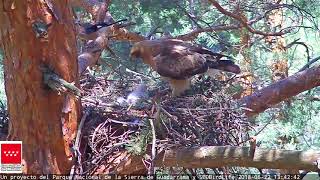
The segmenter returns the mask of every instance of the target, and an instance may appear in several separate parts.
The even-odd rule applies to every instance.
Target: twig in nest
[[[154,161],[156,154],[156,137],[155,128],[153,123],[153,119],[149,119],[150,124],[152,133],[152,143],[151,158],[151,162],[150,166],[148,170],[148,174],[154,174]]]
[[[105,122],[98,125],[95,129],[91,139],[91,142],[94,144],[95,137],[98,131],[101,127],[105,126],[105,124],[109,121],[105,121]],[[94,150],[95,152],[95,148],[91,148]]]
[[[83,173],[83,170],[81,166],[81,157],[80,146],[81,138],[82,128],[87,117],[90,114],[91,110],[86,110],[82,118],[81,119],[78,130],[75,142],[73,147],[74,153],[74,157],[78,159],[77,160],[80,172],[78,173],[81,174]],[[69,179],[73,179],[74,177],[74,176],[76,165],[73,165],[71,169]]]
[[[140,76],[144,77],[153,81],[155,80],[153,78],[148,76],[141,73],[136,72],[127,68],[126,67],[126,72],[127,72]]]
[[[111,119],[107,119],[111,122],[125,125],[129,125],[134,126],[134,125],[141,126],[146,126],[142,123],[132,122],[125,122]]]
[[[161,111],[165,113],[168,117],[177,122],[180,122],[176,119],[178,119],[176,116],[172,115],[166,110],[162,107],[161,106],[159,107]]]
[[[129,111],[132,107],[134,104],[132,102],[126,110],[127,111]]]
[[[240,107],[240,109],[252,112],[253,110],[249,108],[244,107]]]

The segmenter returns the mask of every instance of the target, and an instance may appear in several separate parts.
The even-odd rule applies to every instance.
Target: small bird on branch
[[[121,20],[110,23],[103,23],[105,22],[95,24],[89,23],[76,23],[80,26],[79,31],[79,35],[82,39],[91,40],[97,37],[98,37],[98,31],[102,28],[110,26],[117,24],[119,24],[121,22],[127,21],[127,19],[121,19]]]

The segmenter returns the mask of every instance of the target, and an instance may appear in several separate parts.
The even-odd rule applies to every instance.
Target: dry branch
[[[212,5],[220,12],[225,15],[230,17],[238,21],[240,23],[236,24],[225,24],[207,27],[208,28],[201,28],[198,24],[198,29],[196,29],[186,34],[180,35],[175,38],[188,41],[195,39],[200,33],[209,32],[225,31],[230,30],[240,29],[244,27],[245,28],[251,33],[266,36],[279,36],[283,35],[287,33],[292,29],[301,26],[293,26],[285,28],[277,32],[270,32],[270,33],[257,30],[252,27],[253,24],[256,23],[262,19],[266,16],[266,14],[275,9],[277,9],[285,7],[286,6],[276,6],[270,7],[270,9],[263,14],[255,17],[250,20],[247,20],[247,17],[243,16],[243,15],[230,12],[223,8],[217,1],[213,0],[209,0]]]

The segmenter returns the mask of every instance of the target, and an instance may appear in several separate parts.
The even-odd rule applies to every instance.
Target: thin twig
[[[73,147],[74,151],[75,158],[77,158],[77,160],[79,168],[79,174],[82,174],[83,172],[83,170],[81,166],[81,157],[80,146],[81,140],[82,128],[87,117],[91,112],[91,110],[87,110],[82,117],[80,122],[76,138],[75,142]],[[73,165],[71,169],[69,179],[74,179],[74,176],[76,165]]]
[[[272,118],[260,129],[257,133],[256,132],[254,136],[256,136],[260,134],[274,119]]]
[[[154,161],[156,154],[156,137],[155,128],[153,123],[153,119],[149,119],[150,124],[152,133],[152,143],[151,158],[151,164],[149,168],[148,172],[150,175],[154,174]]]
[[[310,65],[318,61],[319,59],[320,61],[320,56],[319,56],[315,58],[310,61],[305,65],[297,72],[300,72],[306,70]]]
[[[144,77],[153,81],[155,80],[151,77],[141,73],[136,72],[127,68],[126,67],[126,72],[127,72],[140,76]]]

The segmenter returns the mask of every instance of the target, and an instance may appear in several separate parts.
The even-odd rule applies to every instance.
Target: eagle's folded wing
[[[206,60],[202,54],[190,52],[188,48],[186,48],[183,46],[176,46],[174,47],[168,47],[168,51],[165,50],[157,56],[154,59],[156,66],[155,70],[162,76],[177,79],[186,79],[197,74],[206,72],[208,68],[207,63],[206,65]]]

